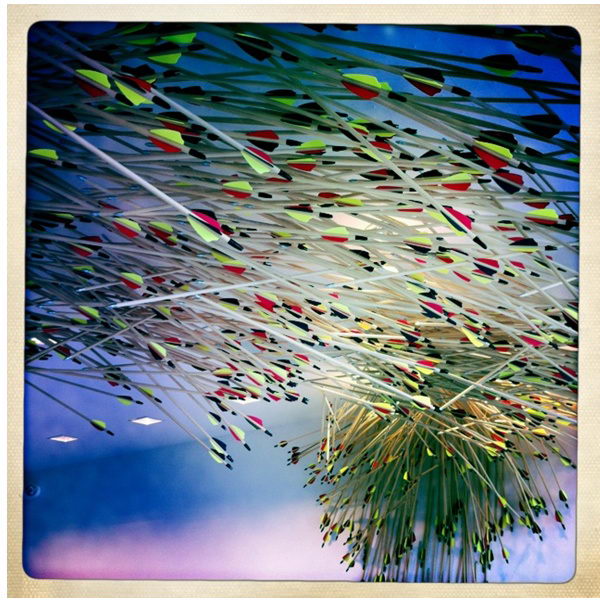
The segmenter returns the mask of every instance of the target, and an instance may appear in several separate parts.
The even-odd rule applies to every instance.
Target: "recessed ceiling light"
[[[148,426],[162,422],[161,420],[152,418],[150,417],[140,417],[142,418],[132,419],[131,422],[133,423]]]
[[[78,438],[65,435],[61,435],[59,436],[49,437],[50,440],[62,443],[67,443],[76,441]]]
[[[248,404],[261,401],[260,400],[260,398],[254,398],[252,397],[247,399],[231,400],[228,402],[233,402],[244,405],[244,404]]]

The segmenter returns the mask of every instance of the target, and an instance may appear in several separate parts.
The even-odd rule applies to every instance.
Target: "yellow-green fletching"
[[[144,281],[142,277],[139,275],[135,273],[127,272],[122,272],[121,275],[123,278],[139,286],[142,286]]]
[[[351,120],[350,124],[352,127],[364,135],[368,135],[369,133],[369,129],[363,125],[363,123],[367,123],[369,122],[365,119],[356,119],[352,121]]]
[[[89,322],[85,319],[77,317],[73,317],[70,319],[71,323],[76,324],[84,325],[88,323]]]
[[[433,404],[428,396],[419,395],[415,395],[417,396],[413,396],[413,401],[418,405],[421,407],[433,408]]]
[[[210,413],[207,413],[207,417],[209,421],[212,425],[217,426],[219,423],[219,421],[213,417]]]
[[[547,431],[543,428],[539,427],[541,428],[536,428],[531,430],[531,434],[532,433],[537,436],[542,437],[546,437],[549,435]]]
[[[567,312],[573,319],[578,320],[578,311],[570,307],[565,307],[565,312]]]
[[[361,199],[353,197],[340,197],[335,199],[335,202],[340,204],[344,204],[354,206],[363,206],[363,202]]]
[[[168,306],[162,305],[158,305],[154,308],[156,308],[156,310],[168,317],[172,316],[171,315],[171,310]]]
[[[274,372],[281,377],[286,378],[287,378],[288,374],[288,372],[284,369],[271,363],[270,368]]]
[[[444,214],[436,211],[427,211],[428,214],[437,220],[450,227],[456,235],[461,236],[465,235],[464,231],[458,229],[446,218]]]
[[[307,158],[291,158],[286,161],[287,163],[291,165],[296,164],[312,164],[316,163],[315,159],[310,157],[305,157]]]
[[[29,154],[36,156],[47,159],[55,160],[59,159],[57,152],[53,149],[34,149],[29,151]]]
[[[242,261],[235,259],[223,254],[213,250],[212,249],[211,253],[214,258],[218,261],[223,264],[235,266],[243,266],[244,264]]]
[[[151,398],[154,398],[154,393],[152,389],[148,387],[142,386],[137,386],[137,389],[143,393],[147,396]]]
[[[296,103],[296,98],[290,97],[282,97],[270,96],[268,99],[275,101],[288,106],[292,106]]]
[[[163,359],[166,358],[167,354],[167,350],[156,342],[150,342],[148,345],[151,350],[157,355],[162,357]]]
[[[428,247],[432,247],[432,243],[430,239],[426,237],[417,236],[413,236],[405,239],[406,244],[407,243],[411,243],[421,245]]]
[[[326,144],[322,140],[314,139],[316,140],[311,140],[303,143],[298,147],[298,151],[315,150],[325,150]]]
[[[359,151],[365,154],[366,154],[370,157],[379,162],[382,162],[382,159],[380,158],[379,157],[375,151],[369,148],[361,147]]]
[[[506,159],[510,160],[513,156],[511,152],[506,148],[497,144],[481,141],[474,142],[479,146],[480,146],[493,153],[497,154]]]
[[[408,378],[403,378],[402,381],[410,388],[414,391],[418,391],[419,389],[419,384],[416,382]]]
[[[148,57],[152,60],[159,63],[171,65],[176,64],[182,56],[182,52],[170,52],[170,53],[158,55],[150,56]]]
[[[458,263],[463,262],[467,259],[457,254],[450,252],[442,252],[440,253],[436,253],[437,257],[442,257],[452,259],[453,263]],[[410,238],[408,239],[412,239],[414,238]]]
[[[473,345],[479,348],[485,346],[486,344],[477,338],[477,337],[474,333],[469,330],[465,328],[460,328],[463,333],[469,340]]]
[[[219,445],[213,438],[210,438],[209,440],[214,449],[220,454],[223,454],[224,448]]]
[[[65,220],[70,221],[74,220],[75,216],[69,213],[51,213],[54,215],[60,218]]]
[[[64,134],[64,132],[49,121],[48,121],[44,119],[43,122],[48,128],[54,131],[59,133]],[[64,127],[72,131],[76,130],[76,126],[61,123]]]
[[[185,33],[170,35],[162,36],[162,39],[175,43],[180,44],[190,44],[194,40],[196,36],[196,32],[191,32],[189,33]]]
[[[394,413],[395,409],[394,405],[388,403],[382,402],[377,403],[370,404],[377,412],[385,414],[389,414]]]
[[[231,181],[223,184],[224,189],[225,188],[242,191],[252,192],[253,189],[250,183],[246,181]]]
[[[118,326],[123,329],[125,329],[128,327],[126,323],[120,319],[115,317],[111,320]]]
[[[390,85],[386,82],[380,82],[375,76],[364,74],[344,74],[343,77],[351,80],[361,84],[387,91],[391,91]]]
[[[337,236],[342,237],[348,236],[348,230],[343,226],[337,226],[339,227],[334,227],[324,230],[326,231],[322,232],[328,236],[335,237]]]
[[[206,226],[196,218],[188,214],[187,218],[188,222],[200,238],[207,243],[211,243],[220,239],[220,234],[214,231]]]
[[[434,372],[433,369],[428,369],[424,367],[415,367],[415,368],[419,373],[423,373],[423,375],[430,375]]]
[[[284,211],[287,215],[296,220],[303,223],[307,223],[314,218],[314,214],[312,212],[308,212],[297,210],[290,210],[292,209]]]
[[[421,83],[423,83],[432,87],[436,87],[442,90],[443,86],[443,83],[420,75],[406,72],[408,73],[403,73],[403,77],[409,80],[415,81]]]
[[[547,220],[557,221],[559,216],[557,212],[553,209],[547,209],[543,209],[535,210],[528,212],[527,215],[531,217]]]
[[[100,314],[98,310],[92,307],[86,306],[79,306],[78,308],[85,314],[91,318],[98,320],[100,319]]]
[[[271,292],[266,291],[258,290],[258,293],[262,296],[276,303],[279,303],[280,301],[277,295]]]
[[[232,369],[227,367],[222,367],[224,368],[219,368],[212,371],[212,374],[218,377],[226,376],[234,374]]]
[[[244,388],[253,394],[257,396],[260,396],[261,392],[260,388],[257,387],[249,384],[244,384]]]
[[[142,95],[132,90],[132,89],[118,81],[115,82],[118,88],[123,94],[133,105],[137,106],[141,104],[150,104],[153,103]]]
[[[547,414],[543,412],[536,409],[528,407],[524,409],[526,413],[531,414],[531,415],[542,419],[546,418]]]
[[[115,218],[114,221],[120,224],[125,227],[133,230],[140,234],[142,232],[140,225],[136,222],[130,219],[119,217],[120,218]]]
[[[228,427],[232,430],[235,435],[236,436],[243,442],[245,438],[245,432],[240,428],[234,425],[229,425]]]
[[[566,336],[556,333],[552,333],[552,338],[556,341],[563,344],[570,343],[572,342],[572,339]]]
[[[429,288],[425,286],[415,283],[409,281],[405,281],[405,285],[407,289],[417,294],[424,294],[428,292]]]
[[[298,327],[290,323],[286,323],[285,327],[299,337],[306,337],[307,333],[305,331]]]
[[[332,305],[334,307],[343,313],[350,315],[352,315],[352,313],[350,309],[345,305],[341,303],[333,302]]]
[[[473,177],[469,173],[465,172],[457,173],[443,177],[442,180],[445,183],[467,183],[472,181]]]
[[[229,302],[225,300],[222,300],[218,303],[220,304],[224,307],[230,310],[237,310],[240,308],[237,304]]]
[[[163,128],[158,129],[154,129],[150,130],[150,133],[163,139],[171,143],[183,146],[185,143],[180,132],[171,129]]]
[[[264,384],[265,380],[265,376],[257,371],[249,371],[248,370],[247,375],[256,381],[261,384]]]
[[[84,69],[80,69],[75,71],[80,75],[109,90],[111,87],[110,81],[107,75],[101,72],[93,70]]]
[[[471,275],[473,279],[483,284],[487,284],[491,283],[492,279],[490,276],[482,274],[472,273]]]
[[[242,156],[253,170],[262,175],[270,172],[271,168],[250,153],[246,151],[241,151]]]
[[[224,463],[224,461],[215,450],[211,449],[209,449],[208,453],[217,463],[222,464]]]
[[[162,231],[167,233],[171,233],[173,232],[173,228],[169,223],[157,221],[152,221],[148,224],[156,229],[158,229]]]

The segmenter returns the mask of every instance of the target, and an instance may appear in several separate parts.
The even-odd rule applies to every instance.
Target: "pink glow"
[[[35,577],[65,579],[224,579],[352,580],[360,577],[360,571],[345,573],[345,565],[339,564],[345,549],[341,543],[321,549],[321,535],[317,526],[320,510],[294,503],[263,516],[248,513],[236,515],[224,510],[220,511],[220,517],[205,521],[193,521],[165,530],[161,522],[142,521],[105,529],[97,534],[74,532],[53,536],[32,555],[30,562],[30,575]]]

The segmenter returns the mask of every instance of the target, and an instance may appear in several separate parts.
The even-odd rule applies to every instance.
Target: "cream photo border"
[[[600,11],[599,5],[450,5],[370,5],[365,1],[363,5],[142,5],[8,5],[8,119],[9,123],[7,236],[8,254],[8,366],[8,597],[21,597],[396,597],[595,597],[600,595],[600,412],[595,412],[599,402],[594,392],[600,391],[600,324],[600,195],[598,191],[600,121],[598,108],[600,95]],[[563,584],[435,584],[268,581],[62,580],[32,579],[22,569],[23,399],[23,355],[21,351],[24,319],[25,194],[27,31],[37,21],[140,21],[285,22],[419,24],[439,24],[568,25],[577,28],[582,38],[582,77],[581,250],[580,254],[581,286],[580,421],[578,449],[577,550],[577,569],[573,579]]]

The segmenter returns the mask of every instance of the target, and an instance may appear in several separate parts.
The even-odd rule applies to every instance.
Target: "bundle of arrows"
[[[29,59],[26,350],[28,386],[82,418],[80,435],[116,435],[98,403],[80,412],[56,391],[66,386],[98,392],[125,406],[146,403],[162,411],[235,479],[235,457],[261,432],[289,451],[289,463],[308,470],[307,484],[321,485],[323,544],[338,541],[347,569],[360,569],[364,581],[485,581],[494,560],[510,560],[502,533],[521,527],[543,540],[540,519],[549,514],[563,528],[569,501],[557,471],[573,468],[577,389],[578,257],[579,42],[573,29],[556,27],[420,27],[422,43],[402,46],[403,27],[397,26],[393,45],[371,37],[367,26],[188,23],[124,23],[100,33],[72,31],[67,23],[40,23],[31,34]],[[257,401],[270,403],[269,412],[288,402],[323,402],[322,432],[284,441],[251,410]],[[461,54],[431,50],[430,39],[457,39],[465,40]],[[177,400],[182,393],[192,399],[193,411]],[[485,47],[506,49],[489,55]]]

